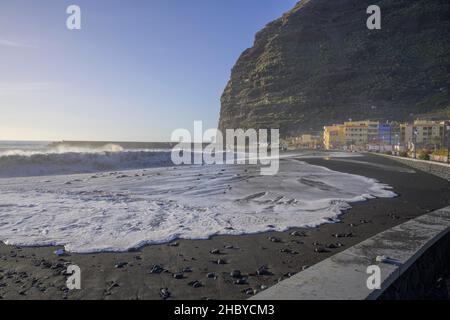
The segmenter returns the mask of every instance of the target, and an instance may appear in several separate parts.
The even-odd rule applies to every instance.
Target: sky
[[[172,132],[181,127],[192,131],[195,119],[203,121],[205,129],[217,127],[220,109],[220,97],[229,79],[232,68],[242,51],[252,46],[256,32],[294,6],[298,0],[60,0],[0,0],[0,140],[43,140],[48,141],[71,140],[120,141],[168,141]],[[74,4],[81,8],[81,30],[67,30],[67,7]]]

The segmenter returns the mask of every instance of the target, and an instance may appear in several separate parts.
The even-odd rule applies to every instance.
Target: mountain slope
[[[303,0],[281,18],[269,24],[256,35],[253,47],[243,52],[232,71],[231,78],[223,94],[219,128],[280,128],[283,136],[318,130],[327,125],[352,118],[356,120],[365,118],[405,120],[416,114],[429,112],[450,105],[450,1],[444,0]],[[382,30],[367,30],[367,7],[373,4],[380,6],[382,13]]]

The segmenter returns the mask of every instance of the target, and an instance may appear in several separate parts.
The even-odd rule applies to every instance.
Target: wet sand
[[[391,199],[376,199],[354,204],[341,218],[341,222],[327,224],[311,229],[298,228],[282,233],[268,233],[240,236],[218,236],[208,240],[182,240],[166,245],[148,246],[136,251],[124,253],[74,254],[58,257],[53,252],[60,247],[21,248],[0,244],[0,299],[161,299],[161,289],[166,288],[170,295],[169,299],[244,299],[269,286],[378,233],[420,215],[450,204],[450,187],[448,181],[410,168],[389,159],[368,155],[359,158],[343,159],[301,159],[311,164],[323,166],[333,170],[367,176],[392,186],[399,197]],[[82,289],[70,291],[66,288],[64,271],[70,263],[81,267]],[[154,265],[161,267],[162,273],[151,272]],[[335,238],[334,234],[346,235],[349,237]]]

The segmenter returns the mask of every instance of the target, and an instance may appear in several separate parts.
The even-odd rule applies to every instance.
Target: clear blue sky
[[[207,128],[216,127],[220,108],[220,96],[229,78],[231,69],[241,52],[252,45],[255,33],[265,25],[293,7],[297,0],[70,0],[0,0],[0,140],[84,140],[157,141],[168,140],[172,131],[177,128],[193,128],[193,120],[203,120]],[[66,8],[71,4],[78,4],[82,10],[82,31],[69,31],[66,27]]]

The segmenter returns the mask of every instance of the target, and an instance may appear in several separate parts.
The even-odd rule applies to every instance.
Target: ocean
[[[251,234],[269,231],[284,231],[294,227],[316,226],[338,221],[340,215],[355,202],[380,197],[390,198],[396,196],[389,186],[367,177],[333,171],[300,160],[301,154],[283,158],[280,162],[280,170],[276,176],[261,176],[257,165],[196,165],[174,166],[171,161],[169,147],[150,149],[148,145],[139,147],[115,143],[100,143],[50,144],[46,142],[2,142],[0,154],[0,240],[7,244],[25,246],[63,245],[70,252],[119,252],[147,245],[164,243],[177,239],[206,239],[215,235],[234,235]],[[308,154],[302,156],[341,157],[358,156],[353,154],[330,153]]]
[[[70,174],[99,172],[103,171],[124,170],[171,165],[170,151],[171,143],[142,143],[120,142],[54,142],[42,141],[38,142],[16,141],[0,141],[0,178]]]

